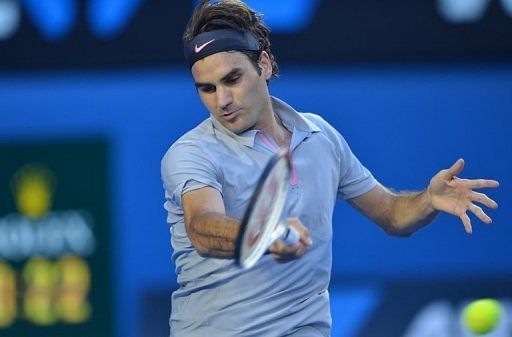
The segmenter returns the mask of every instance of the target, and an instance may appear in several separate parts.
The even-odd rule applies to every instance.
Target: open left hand
[[[470,211],[485,223],[492,223],[491,219],[475,202],[482,204],[490,208],[494,209],[498,207],[497,203],[486,195],[482,193],[476,192],[473,190],[483,188],[498,188],[499,182],[495,180],[479,179],[471,180],[458,178],[457,176],[462,170],[464,166],[464,159],[458,159],[452,167],[441,171],[434,176],[431,180],[427,190],[428,191],[432,207],[437,210],[446,212],[459,217],[464,224],[465,230],[468,234],[472,233],[471,221],[467,214],[468,209]]]

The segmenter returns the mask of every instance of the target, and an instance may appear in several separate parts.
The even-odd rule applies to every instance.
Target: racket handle
[[[286,230],[282,236],[281,239],[284,243],[288,245],[292,245],[298,242],[299,242],[300,236],[299,232],[293,227],[291,226],[286,226]]]

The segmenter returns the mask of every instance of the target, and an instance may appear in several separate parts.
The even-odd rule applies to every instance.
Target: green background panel
[[[37,143],[0,144],[0,218],[17,211],[11,186],[12,177],[19,169],[28,164],[39,164],[49,169],[55,178],[51,211],[56,212],[75,210],[88,212],[92,219],[92,227],[96,243],[95,251],[86,258],[91,274],[91,285],[88,300],[92,308],[92,314],[87,322],[75,325],[58,322],[54,325],[41,327],[24,320],[20,312],[17,319],[10,328],[0,329],[0,336],[18,337],[37,336],[113,337],[112,288],[111,284],[110,229],[111,231],[109,210],[110,196],[110,189],[108,173],[108,143],[100,138],[87,141],[82,140]],[[18,287],[21,279],[20,269],[27,260],[20,261],[7,261],[18,271]],[[18,307],[23,301],[19,298]],[[48,258],[53,261],[58,258]]]

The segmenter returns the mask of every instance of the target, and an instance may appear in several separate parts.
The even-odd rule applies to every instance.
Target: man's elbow
[[[213,258],[226,259],[230,259],[234,257],[234,253],[231,251],[226,251],[216,248],[210,244],[208,239],[206,237],[199,235],[192,235],[192,237],[189,236],[192,244],[198,255],[204,258]]]
[[[198,237],[193,235],[194,236],[189,236],[189,237],[194,248],[198,254],[200,256],[204,258],[212,257],[212,253],[207,244],[205,244],[202,239]]]
[[[211,251],[202,247],[195,247],[196,251],[197,251],[198,255],[204,258],[214,257],[211,255]]]
[[[211,253],[209,248],[203,237],[198,233],[196,231],[194,227],[191,223],[192,222],[187,222],[185,223],[187,235],[194,248],[198,254],[202,257],[210,257]]]
[[[412,232],[404,229],[404,228],[397,224],[392,222],[389,222],[385,224],[386,225],[381,226],[388,235],[396,237],[407,238],[409,237],[414,233]]]

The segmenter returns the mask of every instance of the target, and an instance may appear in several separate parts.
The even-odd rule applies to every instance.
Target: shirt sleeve
[[[222,193],[222,187],[219,181],[216,167],[204,150],[199,145],[189,141],[178,143],[172,146],[162,159],[161,166],[161,174],[165,192],[165,208],[169,211],[168,222],[173,223],[180,221],[183,217],[182,202],[182,195],[187,192],[207,186],[210,186]]]
[[[339,139],[340,149],[340,174],[338,188],[338,193],[337,195],[338,199],[350,199],[361,195],[371,190],[377,185],[377,181],[366,167],[362,165],[358,158],[354,155],[345,139],[337,131],[337,135]]]

